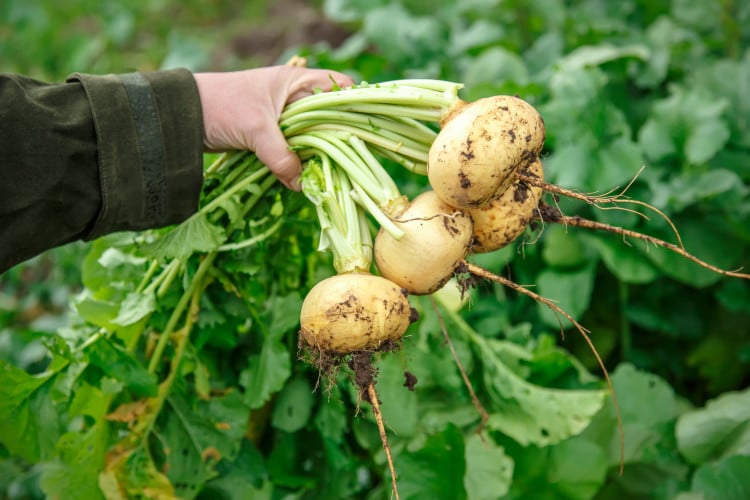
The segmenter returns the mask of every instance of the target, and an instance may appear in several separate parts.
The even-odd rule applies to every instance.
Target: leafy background
[[[604,192],[627,183],[646,165],[627,194],[656,206],[675,221],[689,251],[727,270],[749,266],[750,223],[750,4],[734,0],[521,1],[478,0],[449,2],[329,0],[321,2],[126,2],[5,0],[0,6],[0,69],[57,81],[74,71],[121,72],[183,66],[196,70],[226,70],[279,62],[296,53],[307,56],[309,65],[339,69],[368,82],[411,77],[446,78],[466,83],[465,99],[500,93],[518,94],[537,106],[546,121],[548,137],[543,159],[548,181],[584,192]],[[625,426],[625,471],[618,475],[619,443],[611,400],[588,348],[569,327],[561,339],[559,320],[544,307],[499,286],[478,286],[465,304],[449,295],[440,298],[451,339],[490,418],[483,440],[473,432],[479,419],[446,346],[429,300],[414,301],[423,319],[413,326],[403,351],[379,360],[379,387],[403,498],[750,498],[750,287],[746,281],[722,278],[665,251],[616,236],[551,225],[529,233],[515,246],[476,260],[555,301],[586,326],[612,374]],[[217,289],[207,290],[191,351],[148,444],[155,462],[183,498],[384,498],[389,492],[382,449],[365,406],[356,416],[356,395],[345,373],[330,394],[314,389],[317,373],[297,360],[293,319],[306,288],[331,270],[324,256],[315,255],[311,225],[289,221],[286,238],[260,248],[241,262],[227,262],[227,272],[242,274],[242,301]],[[55,249],[0,276],[0,496],[8,498],[96,498],[106,450],[126,427],[102,418],[112,397],[135,405],[155,389],[156,380],[144,369],[145,359],[103,339],[87,346],[78,325],[82,292],[133,279],[127,266],[102,266],[102,254],[119,243],[113,239]],[[562,211],[670,238],[669,228],[657,218],[602,210],[561,199]],[[415,192],[424,184],[396,171],[405,192]],[[131,483],[154,486],[156,474],[134,466],[141,475]],[[415,393],[402,386],[406,368],[419,377]]]

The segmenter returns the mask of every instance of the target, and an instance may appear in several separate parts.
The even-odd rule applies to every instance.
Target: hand
[[[241,71],[220,73],[198,73],[194,74],[200,96],[204,123],[204,145],[207,151],[249,150],[255,152],[260,160],[290,189],[299,190],[298,178],[301,172],[300,158],[290,150],[278,124],[279,117],[286,104],[312,94],[315,89],[326,91],[332,90],[335,81],[340,88],[353,85],[353,80],[344,74],[328,70],[286,66],[272,66]]]

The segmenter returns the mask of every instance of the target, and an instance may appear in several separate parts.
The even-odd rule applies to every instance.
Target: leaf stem
[[[148,371],[151,373],[155,373],[167,344],[177,324],[194,293],[198,290],[206,273],[211,266],[216,256],[216,251],[206,255],[202,260],[196,272],[189,285],[174,308],[165,328],[160,337],[149,360]]]

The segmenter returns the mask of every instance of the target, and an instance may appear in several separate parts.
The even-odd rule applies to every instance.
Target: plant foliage
[[[201,212],[175,230],[110,235],[89,245],[68,245],[0,276],[0,498],[388,498],[391,484],[375,422],[359,405],[358,390],[345,369],[329,387],[315,369],[298,359],[296,332],[301,299],[312,284],[333,272],[327,255],[316,251],[317,234],[313,209],[301,195],[275,187],[243,194],[263,200],[244,215],[242,199],[224,198],[213,215]],[[750,329],[750,285],[718,276],[664,250],[606,234],[550,225],[530,230],[514,247],[476,258],[478,264],[511,277],[557,303],[586,326],[610,369],[623,418],[625,469],[619,475],[620,443],[613,405],[586,345],[556,316],[545,307],[498,285],[480,285],[462,299],[447,288],[436,301],[456,352],[489,418],[482,436],[475,434],[480,418],[444,339],[432,300],[414,300],[422,319],[410,328],[403,350],[378,358],[378,386],[403,498],[489,499],[502,498],[747,498],[750,494]],[[543,159],[548,181],[585,193],[628,187],[627,196],[652,204],[674,220],[689,252],[726,270],[749,266],[750,216],[750,3],[735,1],[478,0],[449,2],[324,0],[319,10],[351,35],[338,47],[312,38],[287,50],[307,56],[309,65],[343,70],[367,82],[413,77],[442,78],[466,83],[465,100],[493,94],[518,94],[541,110],[548,137]],[[0,68],[58,80],[71,71],[112,72],[182,65],[197,69],[234,69],[248,62],[223,56],[221,68],[209,64],[246,22],[258,27],[261,8],[242,10],[227,2],[144,3],[36,2],[9,0],[0,5]],[[672,230],[658,217],[606,211],[562,198],[560,210],[670,239]],[[395,168],[392,172],[406,195],[421,188],[423,181]],[[226,179],[208,176],[202,206],[213,202],[210,193]],[[254,238],[252,246],[222,250],[222,245]],[[405,371],[418,377],[413,392],[405,384]],[[177,307],[190,313],[172,320]],[[144,277],[161,276],[153,287]],[[173,341],[159,345],[167,330]]]

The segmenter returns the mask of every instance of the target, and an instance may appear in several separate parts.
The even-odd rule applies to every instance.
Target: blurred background
[[[397,78],[442,78],[465,83],[465,100],[496,94],[516,94],[534,104],[545,119],[548,140],[543,157],[548,182],[587,193],[618,192],[628,186],[627,196],[653,205],[673,220],[688,251],[723,269],[750,269],[750,3],[737,0],[472,0],[439,2],[412,0],[231,1],[3,0],[0,4],[0,72],[19,73],[46,81],[62,81],[71,72],[114,73],[184,67],[197,71],[219,71],[282,63],[295,53],[307,57],[308,65],[345,71],[359,80],[374,82]],[[593,341],[615,379],[626,429],[626,475],[617,474],[619,452],[609,401],[584,433],[556,443],[534,443],[493,430],[492,446],[478,452],[468,438],[461,442],[461,487],[444,498],[746,498],[750,491],[750,284],[744,280],[725,278],[652,245],[619,236],[551,225],[531,231],[512,247],[476,261],[557,302],[590,330]],[[33,374],[49,363],[48,339],[67,324],[70,298],[81,290],[80,265],[90,245],[78,243],[51,251],[0,275],[0,360]],[[544,306],[496,286],[476,290],[462,317],[483,337],[511,342],[523,349],[528,358],[498,357],[513,365],[516,375],[541,386],[567,388],[590,387],[591,381],[580,374],[574,384],[559,374],[578,368],[602,377],[588,346],[567,325],[563,341],[558,318]],[[323,476],[296,483],[284,475],[267,473],[253,495],[231,494],[226,482],[214,490],[229,498],[378,498],[388,496],[377,478],[384,473],[377,449],[351,429],[338,456],[351,476],[346,488],[333,489]],[[426,436],[416,425],[401,433],[411,444],[400,452],[406,498],[427,498],[438,489],[424,486],[453,468],[430,460],[453,437],[453,427],[443,423]],[[656,214],[605,210],[562,198],[558,203],[564,213],[637,230],[675,242],[670,226]],[[0,498],[41,498],[38,467],[12,456],[0,443]],[[474,420],[457,415],[469,406],[457,383],[444,391],[423,394],[412,418],[422,423],[431,405],[456,406],[455,426],[466,432]],[[480,398],[492,405],[492,363],[476,352],[466,355]],[[406,193],[422,185],[402,173],[396,173]],[[279,458],[260,450],[267,469]],[[363,469],[370,469],[371,479],[360,481]],[[415,477],[423,469],[433,473]]]

